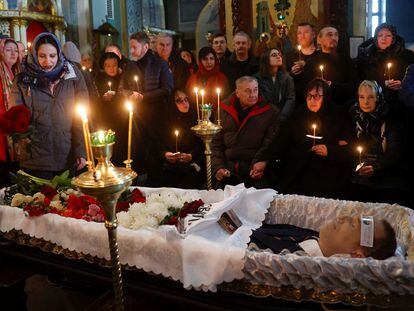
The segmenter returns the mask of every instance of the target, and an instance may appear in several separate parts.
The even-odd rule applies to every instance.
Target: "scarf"
[[[35,39],[33,43],[33,47],[27,57],[23,65],[24,71],[22,76],[22,80],[24,84],[35,86],[39,84],[39,82],[43,83],[49,86],[54,83],[61,78],[63,74],[69,71],[68,67],[68,63],[65,57],[62,52],[62,48],[60,43],[57,37],[54,34],[45,32],[38,35]],[[43,37],[47,37],[49,41],[53,41],[55,47],[56,47],[58,56],[58,60],[54,68],[50,71],[45,71],[40,65],[38,61],[37,49],[39,40],[45,38]]]

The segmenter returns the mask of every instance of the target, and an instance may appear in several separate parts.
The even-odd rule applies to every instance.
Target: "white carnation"
[[[38,192],[34,194],[33,197],[33,201],[36,201],[42,203],[44,202],[45,197],[42,193]]]
[[[53,200],[55,201],[51,201],[50,206],[55,208],[59,211],[63,210],[64,208],[64,207],[60,201],[61,200]]]
[[[24,203],[29,203],[34,199],[30,196],[26,196],[20,193],[16,193],[13,197],[12,199],[11,206],[14,207],[18,207],[22,205]]]
[[[132,203],[134,204],[130,205],[129,212],[130,215],[135,218],[140,216],[143,213],[142,208],[143,210],[146,206],[146,204],[144,203]]]
[[[131,225],[131,229],[137,230],[144,227],[150,227],[157,228],[159,223],[157,219],[154,217],[149,215],[141,216],[143,217],[135,218],[133,223]]]
[[[160,223],[168,214],[168,206],[162,203],[148,203],[145,212],[146,215],[157,217],[156,218]]]
[[[118,222],[121,226],[122,226],[126,228],[130,228],[131,226],[132,220],[133,220],[130,216],[128,212],[122,211],[116,214]]]
[[[60,195],[58,192],[52,199],[51,201],[53,202],[54,201],[60,201]]]

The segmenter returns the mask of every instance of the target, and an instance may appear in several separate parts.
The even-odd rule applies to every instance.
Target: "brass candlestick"
[[[111,143],[92,146],[94,155],[98,161],[98,163],[94,170],[83,173],[74,179],[72,183],[83,193],[94,197],[102,203],[103,209],[106,217],[105,226],[108,232],[108,236],[112,268],[112,273],[115,301],[115,306],[116,310],[124,310],[123,301],[123,289],[121,269],[121,265],[119,260],[117,238],[117,233],[116,204],[121,194],[132,184],[132,180],[137,177],[137,174],[129,168],[114,167],[110,160],[112,156],[114,142]]]
[[[210,190],[212,189],[212,183],[211,160],[211,144],[214,136],[221,131],[222,127],[219,125],[212,123],[209,119],[209,113],[211,110],[211,105],[202,105],[202,120],[196,125],[191,128],[191,129],[196,135],[202,139],[205,145],[206,166],[207,184],[207,189]]]

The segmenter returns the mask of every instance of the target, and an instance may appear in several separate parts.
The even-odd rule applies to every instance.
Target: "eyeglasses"
[[[313,99],[318,100],[324,97],[322,96],[324,95],[318,94],[307,94],[306,98],[309,100]]]
[[[175,103],[179,104],[186,103],[190,100],[189,99],[188,97],[183,97],[185,98],[179,98],[175,99]]]

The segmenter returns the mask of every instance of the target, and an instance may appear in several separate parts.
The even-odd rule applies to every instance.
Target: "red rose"
[[[146,198],[138,188],[135,188],[132,192],[129,201],[131,203],[144,203],[146,202]]]
[[[43,206],[31,205],[27,205],[22,209],[26,212],[28,216],[33,217],[42,215],[46,213],[46,212]]]
[[[58,192],[53,188],[47,185],[44,185],[40,190],[40,191],[46,198],[53,199],[53,198]]]
[[[204,203],[200,198],[199,200],[193,201],[189,203],[184,203],[184,205],[181,209],[179,213],[179,217],[182,218],[186,217],[189,214],[194,214],[198,212],[198,208],[204,204]]]
[[[116,206],[116,211],[117,213],[123,211],[127,211],[129,208],[129,202],[118,202]]]
[[[166,221],[163,223],[166,225],[177,225],[178,221],[178,217],[177,216],[173,216],[171,217]]]
[[[67,206],[68,208],[73,210],[77,210],[82,208],[83,204],[82,200],[78,197],[74,195],[70,194],[67,201]]]

